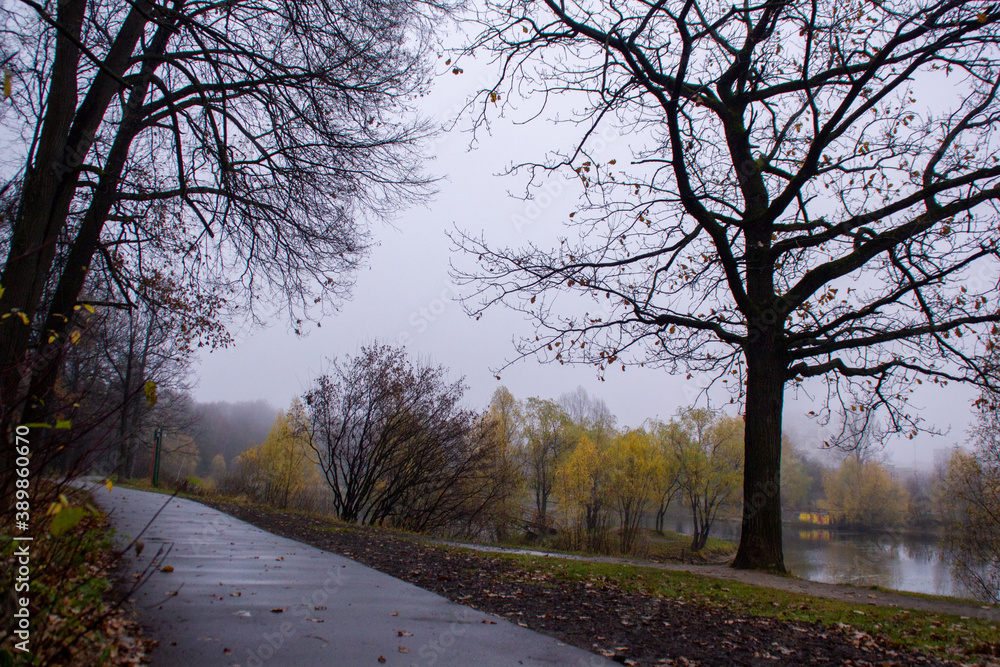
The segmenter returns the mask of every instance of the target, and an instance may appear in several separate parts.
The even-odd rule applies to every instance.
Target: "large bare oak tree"
[[[580,182],[581,200],[558,247],[500,247],[484,236],[459,232],[455,241],[479,259],[477,268],[456,270],[472,286],[468,308],[476,314],[501,302],[534,318],[537,336],[525,338],[519,352],[552,360],[593,363],[604,369],[630,362],[726,380],[746,411],[743,531],[734,567],[783,570],[779,465],[785,388],[823,377],[829,406],[885,420],[890,430],[912,434],[920,423],[904,404],[913,382],[986,381],[979,361],[998,315],[998,233],[1000,100],[1000,9],[973,1],[789,0],[735,4],[705,0],[642,2],[490,2],[480,14],[476,53],[491,52],[502,73],[495,87],[483,92],[478,123],[492,122],[525,98],[540,99],[579,129],[579,142],[523,165],[537,187],[559,170]],[[621,134],[612,151],[600,147]]]

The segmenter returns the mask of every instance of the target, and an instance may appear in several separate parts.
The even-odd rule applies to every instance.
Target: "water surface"
[[[904,591],[969,598],[974,596],[953,576],[950,564],[944,560],[935,536],[921,536],[859,533],[824,529],[802,529],[799,524],[786,524],[783,528],[783,541],[785,564],[789,571],[805,579],[830,583],[841,583],[859,586],[875,586]],[[740,530],[739,521],[720,521],[713,527],[712,536],[738,543]],[[674,521],[670,527],[678,532],[690,534],[690,521]]]

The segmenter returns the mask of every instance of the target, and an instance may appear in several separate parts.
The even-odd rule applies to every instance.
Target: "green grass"
[[[636,566],[565,560],[506,554],[501,557],[512,559],[526,569],[547,571],[565,581],[585,581],[597,586],[613,584],[626,590],[724,609],[735,614],[769,617],[797,623],[816,623],[831,627],[849,626],[853,630],[884,637],[895,647],[927,652],[952,658],[981,654],[993,655],[1000,646],[1000,633],[996,622],[983,619],[868,605],[861,602],[842,602],[685,572],[660,570]]]
[[[323,526],[315,527],[315,531],[316,530],[331,532],[352,532],[358,528],[345,525],[329,525]]]
[[[983,606],[987,606],[985,603],[972,599],[907,591],[893,589],[874,585],[868,587],[870,590],[899,595],[921,600],[958,604],[974,604]]]
[[[724,560],[736,554],[736,544],[717,538],[709,537],[704,548],[698,552],[691,552],[692,536],[665,530],[662,536],[652,532],[648,533],[646,547],[644,556],[652,560],[681,561],[705,561],[714,562]]]

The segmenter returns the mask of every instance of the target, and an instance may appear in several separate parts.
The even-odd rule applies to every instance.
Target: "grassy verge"
[[[691,536],[671,531],[664,531],[663,535],[658,535],[652,532],[648,534],[645,557],[651,560],[661,561],[708,562],[718,562],[723,561],[735,555],[737,549],[735,544],[718,538],[709,537],[703,549],[697,552],[691,552]]]
[[[26,578],[27,589],[16,592],[13,580],[6,588],[0,635],[0,665],[44,665],[55,664],[124,665],[139,664],[151,644],[139,636],[138,627],[118,605],[122,593],[113,591],[110,573],[119,558],[111,542],[111,531],[105,516],[93,506],[91,497],[80,491],[71,488],[62,495],[58,515],[47,515],[44,508],[36,509],[30,532],[31,542],[16,542],[8,535],[0,536],[0,567],[12,580],[22,564],[24,544],[28,545],[29,556]],[[19,607],[14,595],[29,599],[28,644],[22,644],[24,637],[16,635],[12,610]],[[18,650],[17,643],[29,651]]]
[[[893,589],[876,585],[868,586],[870,590],[913,598],[919,600],[925,600],[935,602],[940,602],[958,604],[979,604],[985,607],[989,605],[973,599],[916,592]]]
[[[509,554],[502,557],[516,560],[520,566],[532,571],[544,571],[567,581],[584,581],[595,586],[615,585],[627,590],[706,606],[724,608],[736,614],[768,617],[793,622],[812,623],[886,638],[893,647],[930,653],[954,659],[1000,655],[1000,631],[995,622],[977,618],[967,618],[944,614],[871,606],[815,597],[689,573],[660,570],[636,566],[563,560]]]

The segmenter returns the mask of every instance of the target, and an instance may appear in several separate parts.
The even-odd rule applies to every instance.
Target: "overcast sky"
[[[197,401],[244,401],[264,399],[276,407],[284,407],[324,369],[326,358],[357,352],[359,346],[376,340],[405,343],[410,353],[449,368],[455,378],[464,376],[469,387],[467,400],[470,407],[483,408],[498,385],[505,384],[517,398],[554,398],[579,386],[605,400],[622,425],[637,426],[649,417],[667,418],[696,400],[708,378],[691,378],[652,369],[609,370],[601,382],[593,366],[543,365],[530,358],[508,368],[497,382],[493,370],[515,356],[513,338],[532,334],[531,325],[515,312],[494,310],[477,322],[466,315],[455,299],[461,294],[449,277],[449,259],[468,267],[473,258],[454,255],[446,232],[454,227],[479,232],[495,243],[519,245],[532,240],[548,247],[575,203],[580,186],[555,176],[535,203],[527,203],[509,195],[522,189],[524,178],[497,175],[515,161],[543,158],[543,151],[572,136],[566,127],[537,122],[527,126],[500,119],[492,125],[492,136],[480,133],[472,150],[466,123],[438,137],[430,149],[429,171],[442,178],[438,193],[426,207],[411,208],[389,224],[373,220],[374,247],[366,267],[359,272],[353,298],[339,312],[305,328],[306,336],[296,336],[280,313],[267,329],[238,330],[236,344],[225,350],[201,353],[197,363]],[[930,465],[934,450],[965,442],[974,392],[967,388],[932,389],[926,382],[913,404],[922,416],[946,435],[920,435],[915,441],[895,440],[885,450],[899,466]],[[424,113],[442,124],[453,119],[471,93],[485,84],[485,71],[466,61],[462,75],[443,74],[421,105]],[[786,397],[785,430],[805,449],[820,445],[823,433],[806,416],[808,400]],[[625,157],[626,138],[610,137],[603,158]],[[728,402],[728,394],[717,393],[712,400]]]

